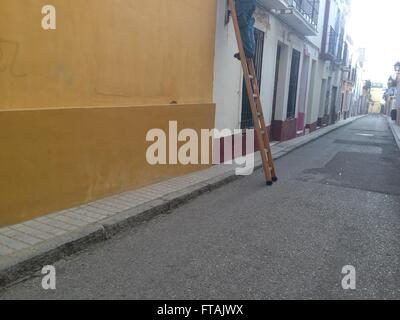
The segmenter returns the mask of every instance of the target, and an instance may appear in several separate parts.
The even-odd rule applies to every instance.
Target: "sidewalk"
[[[396,124],[396,122],[390,119],[392,118],[388,117],[387,118],[388,122],[390,127],[392,131],[396,141],[400,149],[400,126]]]
[[[109,239],[121,231],[149,220],[158,215],[165,213],[202,194],[211,191],[239,178],[235,173],[235,165],[219,165],[203,171],[172,179],[140,189],[99,200],[86,205],[55,213],[19,224],[0,229],[0,287],[4,286],[30,275],[39,270],[44,266],[80,251],[92,244]],[[349,119],[321,129],[308,135],[272,146],[273,158],[277,159],[302,146],[313,141],[364,116],[362,116]],[[256,161],[256,168],[261,168],[261,161],[258,152],[255,157]],[[260,179],[264,178],[260,174]]]

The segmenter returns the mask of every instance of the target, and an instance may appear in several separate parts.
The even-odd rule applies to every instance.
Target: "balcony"
[[[348,88],[352,88],[354,86],[356,79],[356,70],[352,68],[350,67],[352,66],[343,66],[342,69],[342,76],[343,86],[348,89]]]
[[[338,48],[338,41],[339,37],[337,32],[332,28],[331,28],[329,33],[329,37],[328,44],[327,53],[332,59],[332,60],[337,56]]]
[[[280,17],[280,19],[290,26],[295,30],[305,36],[315,36],[319,33],[317,28],[318,24],[319,10],[320,0],[257,0],[261,5]]]
[[[321,55],[323,59],[331,61],[337,65],[342,65],[344,61],[345,47],[344,36],[343,32],[341,35],[332,28],[334,27],[330,27],[329,33],[327,35],[327,39],[326,46],[322,52]]]

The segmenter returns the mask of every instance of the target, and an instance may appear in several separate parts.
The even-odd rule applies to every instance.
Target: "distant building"
[[[375,83],[373,82],[371,86],[371,101],[369,105],[369,113],[381,113],[383,110],[384,103],[385,103],[383,99],[385,92],[385,88],[384,84],[380,83]]]
[[[349,14],[351,1],[345,0],[326,0],[321,2],[323,6],[324,16],[323,22],[321,53],[320,58],[324,61],[325,65],[324,71],[321,75],[321,93],[319,119],[319,123],[321,126],[334,123],[340,118],[342,110],[342,102],[346,97],[346,92],[353,89],[343,82],[345,78],[343,74],[348,71],[348,66],[349,52],[347,36],[347,22]]]
[[[367,92],[369,98],[369,93],[364,89],[365,83],[365,70],[364,66],[366,58],[366,49],[364,48],[354,50],[352,62],[353,66],[355,75],[355,79],[353,96],[352,103],[350,108],[351,116],[354,116],[362,114],[366,114],[368,111],[368,105]]]

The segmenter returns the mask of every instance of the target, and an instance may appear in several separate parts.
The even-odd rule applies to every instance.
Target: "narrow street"
[[[384,116],[368,116],[299,149],[277,161],[280,181],[271,188],[265,188],[260,172],[202,196],[166,215],[160,216],[107,242],[93,246],[81,254],[57,263],[57,291],[43,291],[40,275],[0,292],[0,299],[267,299],[400,299],[400,153]],[[355,266],[357,274],[357,290],[342,290],[342,268],[347,265]]]

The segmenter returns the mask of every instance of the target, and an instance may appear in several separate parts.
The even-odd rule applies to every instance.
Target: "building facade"
[[[350,116],[356,100],[355,89],[360,76],[353,60],[352,41],[346,30],[346,25],[351,4],[349,0],[259,0],[256,15],[256,33],[257,51],[255,61],[261,92],[261,99],[273,141],[285,141],[318,129],[319,127],[331,124],[342,118]],[[252,127],[252,120],[243,83],[240,63],[232,58],[237,48],[232,22],[229,18],[226,1],[219,1],[217,11],[216,45],[214,77],[214,100],[216,104],[216,125],[218,129],[246,129]]]
[[[354,85],[353,99],[351,103],[350,110],[350,115],[355,116],[365,114],[367,114],[368,110],[368,102],[364,93],[365,81],[366,81],[365,76],[365,68],[364,68],[366,52],[362,47],[361,49],[356,49],[353,53],[351,61],[352,61],[352,78]]]
[[[317,36],[320,15],[319,8],[320,1],[274,1],[264,0],[258,2],[256,14],[256,30],[255,35],[257,46],[255,62],[258,79],[261,91],[260,93],[266,119],[269,124],[273,140],[284,141],[303,133],[306,128],[315,127],[317,122],[317,113],[313,108],[318,98],[319,90],[314,90],[318,77],[317,63],[319,56],[318,42],[310,40],[306,36]],[[217,16],[216,41],[214,80],[214,100],[217,106],[216,113],[216,128],[221,129],[246,129],[252,127],[252,121],[246,94],[243,86],[242,73],[240,63],[232,58],[237,48],[232,22],[227,12],[227,1],[218,1]]]
[[[383,84],[381,83],[372,83],[371,88],[371,100],[369,106],[369,113],[377,114],[382,113],[383,113],[384,109],[384,99],[385,89]]]
[[[322,34],[321,50],[320,59],[325,65],[324,71],[321,75],[321,88],[319,120],[319,125],[322,126],[334,123],[341,117],[342,107],[347,108],[344,104],[346,97],[346,93],[352,89],[343,74],[348,71],[347,61],[349,52],[346,40],[347,34],[346,25],[348,17],[350,5],[350,1],[346,0],[323,0],[324,20]]]
[[[191,165],[151,166],[146,159],[146,134],[150,129],[159,128],[167,132],[169,121],[178,121],[179,128],[205,129],[214,127],[213,79],[216,0],[189,1],[179,0],[114,0],[56,0],[50,1],[56,10],[56,29],[44,30],[42,24],[44,17],[42,11],[47,3],[41,0],[1,0],[0,5],[2,16],[0,23],[0,138],[2,149],[0,156],[0,227],[63,209],[79,205],[103,197],[203,168],[203,166]]]

